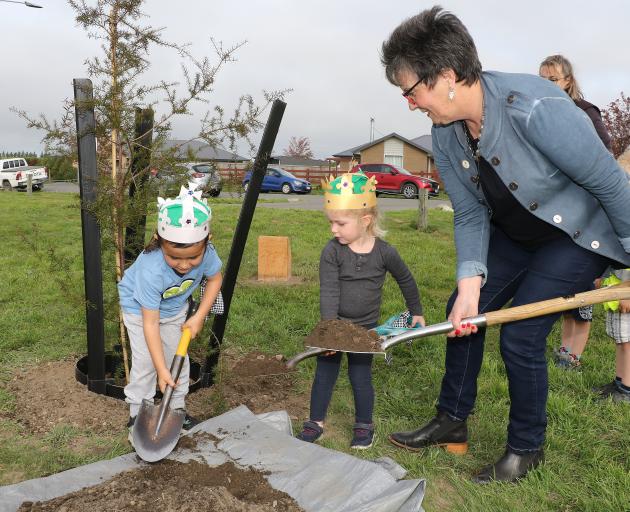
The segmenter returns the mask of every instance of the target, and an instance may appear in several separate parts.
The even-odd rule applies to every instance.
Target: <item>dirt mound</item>
[[[219,392],[225,402],[226,408],[230,409],[242,404],[257,414],[281,409],[285,409],[293,419],[304,416],[308,406],[308,396],[303,392],[299,392],[296,388],[296,376],[294,372],[287,370],[283,357],[254,352],[243,355],[225,354],[223,362],[225,366],[222,372],[220,380],[215,387],[215,392]],[[197,393],[190,395],[189,409],[192,415],[193,401],[203,398]]]
[[[193,461],[185,463],[168,460],[121,473],[106,482],[44,502],[24,502],[17,512],[83,512],[87,510],[94,512],[129,512],[150,510],[154,512],[270,512],[274,511],[295,512],[302,510],[290,496],[269,486],[262,473],[251,469],[242,469],[229,462],[215,468]]]
[[[124,430],[128,417],[128,406],[124,401],[91,392],[83,385],[76,381],[74,373],[76,360],[62,360],[18,370],[6,385],[7,390],[15,397],[15,409],[6,415],[20,423],[32,434],[46,434],[59,425],[68,425],[89,433],[110,434]],[[256,352],[242,355],[231,354],[226,350],[222,355],[222,374],[213,387],[201,389],[188,395],[186,400],[188,412],[193,416],[203,420],[243,404],[256,414],[285,408],[294,417],[305,414],[307,398],[295,390],[295,375],[287,371],[281,357]]]
[[[347,320],[322,320],[317,324],[309,335],[305,338],[304,343],[305,347],[317,347],[359,352],[380,352],[380,337],[374,332],[358,326]]]
[[[74,372],[75,360],[64,360],[45,363],[39,366],[18,370],[7,384],[7,390],[15,396],[15,410],[9,415],[32,433],[47,433],[59,425],[66,425],[96,433],[108,433],[120,431],[126,422],[128,415],[128,406],[124,401],[96,394],[87,390],[87,387],[76,381]]]

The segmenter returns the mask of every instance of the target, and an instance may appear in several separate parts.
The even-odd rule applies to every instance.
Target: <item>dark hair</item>
[[[148,253],[156,250],[160,248],[163,243],[169,243],[172,247],[180,249],[191,247],[203,241],[207,244],[209,241],[210,235],[206,236],[204,240],[198,242],[190,243],[182,243],[172,242],[165,239],[160,236],[156,231],[152,237],[150,241],[145,247],[143,252]]]
[[[437,5],[406,20],[396,28],[382,46],[381,61],[385,68],[387,78],[393,85],[399,85],[398,74],[404,70],[414,72],[423,83],[430,88],[434,86],[441,72],[449,68],[455,72],[458,82],[463,81],[467,85],[471,85],[480,79],[482,70],[474,42],[467,29],[456,16]]]

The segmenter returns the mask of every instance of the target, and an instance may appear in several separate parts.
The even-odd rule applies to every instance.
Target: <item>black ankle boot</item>
[[[544,461],[544,453],[542,448],[536,451],[519,454],[515,453],[507,449],[503,457],[494,464],[483,468],[479,474],[472,478],[473,482],[482,484],[489,483],[493,481],[514,482],[524,477],[530,470],[535,468]]]
[[[449,452],[462,455],[466,453],[468,448],[467,437],[467,428],[466,421],[460,421],[452,420],[446,412],[439,410],[437,416],[432,419],[429,423],[419,429],[414,431],[393,433],[389,435],[390,442],[397,446],[412,451],[418,451],[426,447],[435,445],[443,447]]]

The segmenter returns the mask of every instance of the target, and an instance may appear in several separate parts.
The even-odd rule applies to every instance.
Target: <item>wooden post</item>
[[[428,217],[427,213],[428,209],[428,189],[424,188],[418,191],[419,207],[418,214],[417,229],[422,231],[426,231],[428,224]]]
[[[291,251],[289,238],[282,236],[258,236],[258,281],[288,281],[291,275]]]
[[[27,191],[28,195],[31,195],[32,193],[32,173],[28,173],[27,176]]]

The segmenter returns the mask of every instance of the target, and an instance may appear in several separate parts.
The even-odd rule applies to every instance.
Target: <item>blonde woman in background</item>
[[[570,61],[561,55],[552,55],[543,60],[539,69],[540,76],[554,83],[568,94],[578,107],[582,109],[590,118],[599,137],[606,148],[612,152],[610,135],[603,122],[599,108],[584,99],[583,94],[575,77]],[[592,318],[593,306],[587,306],[565,313],[563,317],[561,340],[561,346],[554,353],[557,367],[567,369],[579,369],[581,365],[581,357],[588,340]]]

